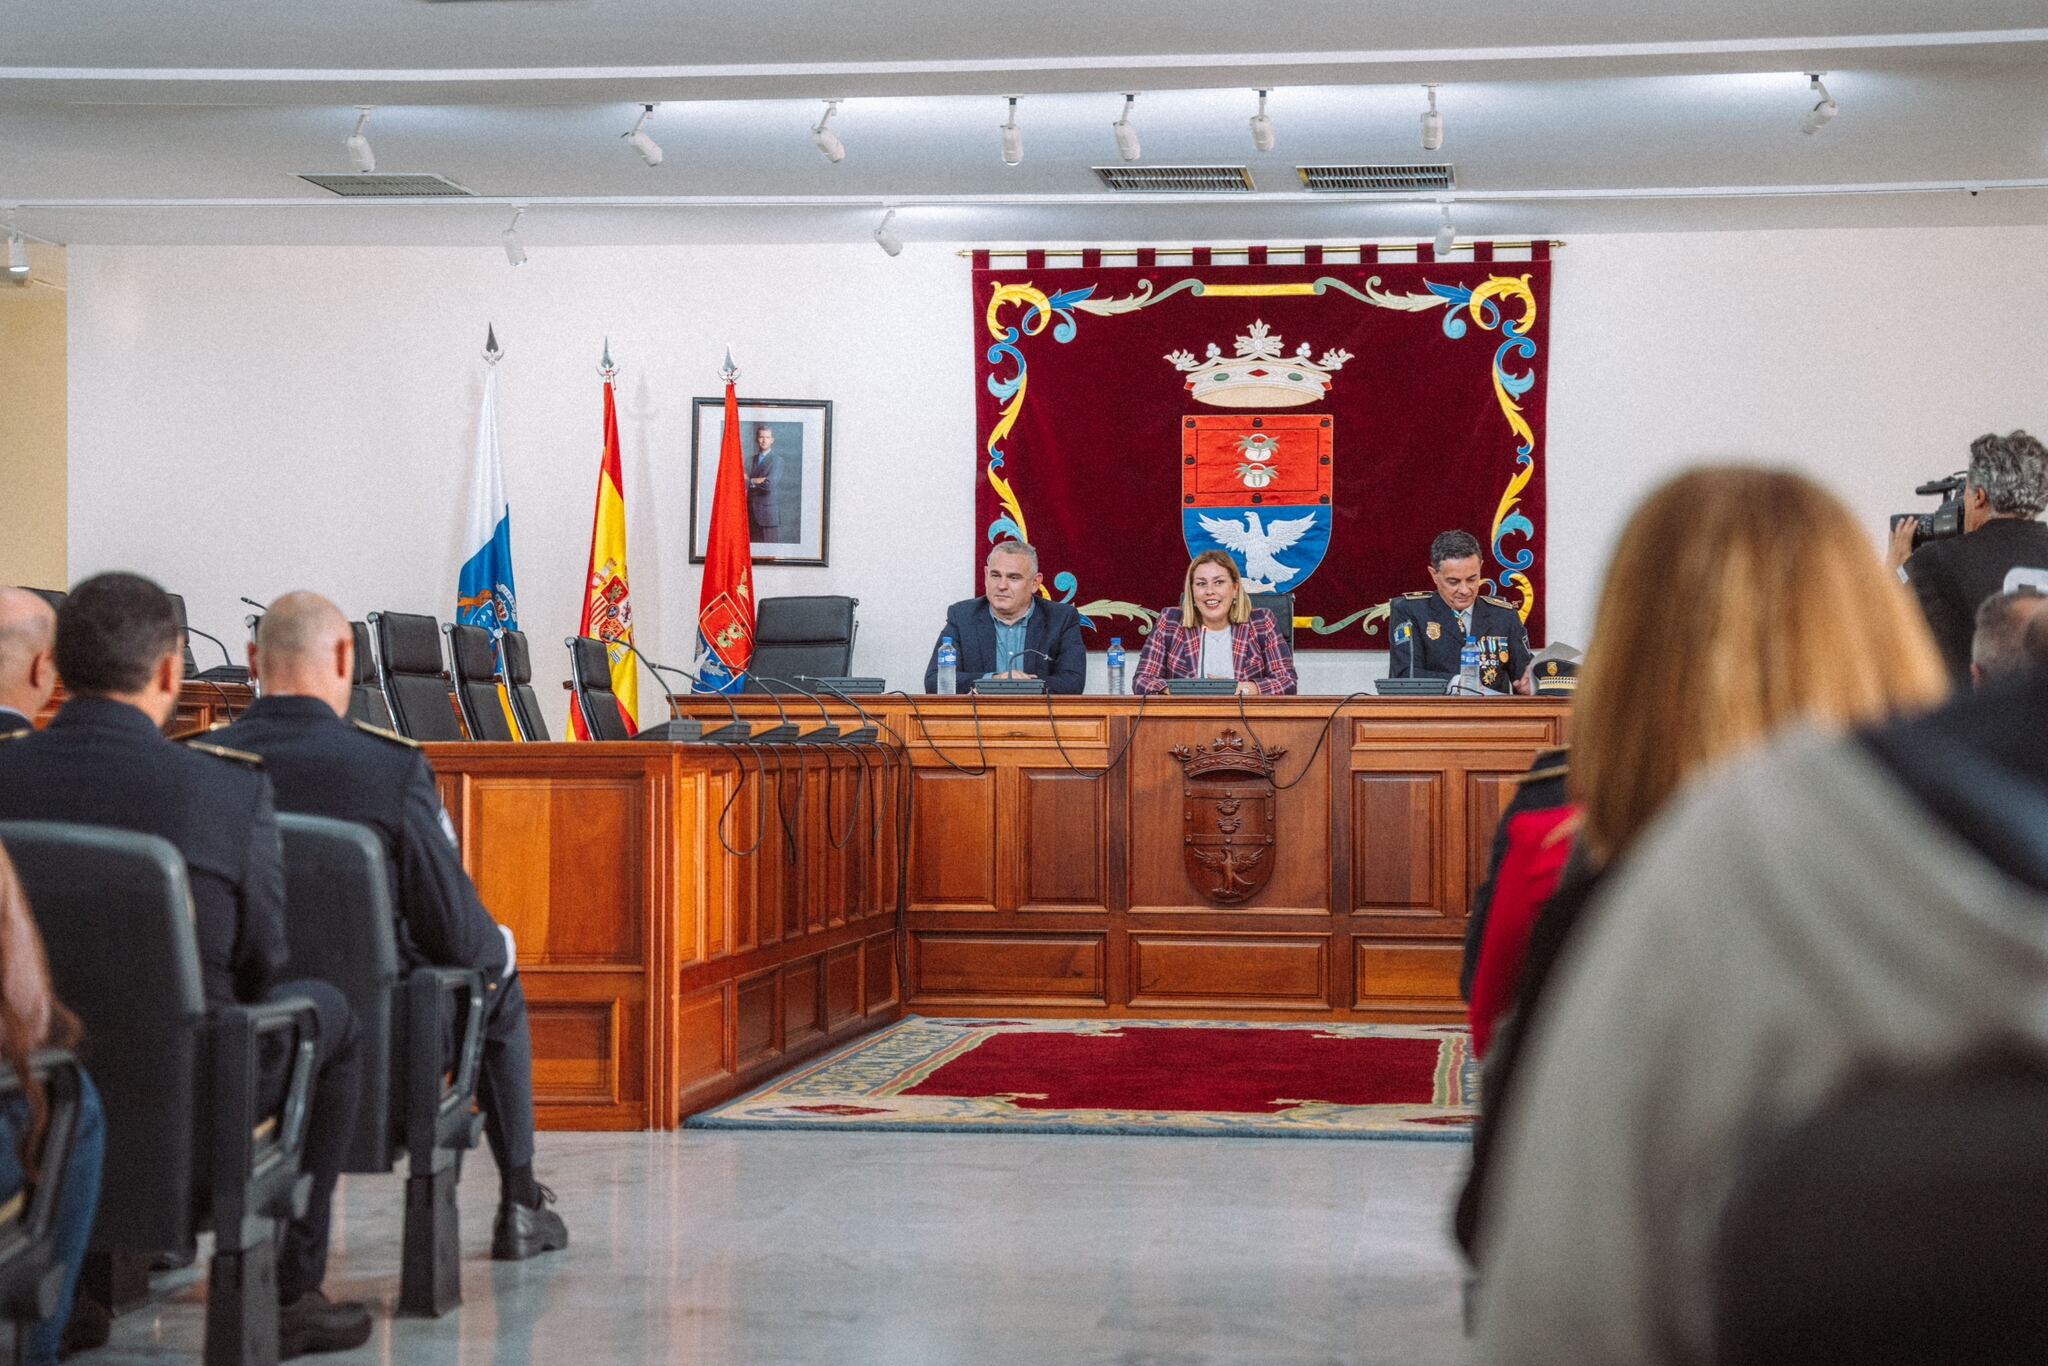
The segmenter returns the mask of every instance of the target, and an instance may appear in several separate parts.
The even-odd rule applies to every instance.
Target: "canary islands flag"
[[[604,376],[603,399],[604,445],[595,507],[586,585],[578,634],[604,641],[608,648],[613,690],[629,732],[638,731],[637,673],[632,652],[625,647],[632,642],[632,618],[628,586],[626,525],[621,459],[613,380],[615,373],[607,351],[601,372]],[[578,739],[591,739],[579,709],[572,708],[572,722]]]
[[[455,620],[489,630],[494,641],[507,629],[519,629],[510,537],[509,505],[504,490],[496,414],[496,350],[494,338],[490,349],[477,432],[474,468],[464,546],[469,552],[459,571]]]
[[[739,692],[752,659],[755,629],[754,599],[751,578],[751,552],[736,393],[736,371],[728,354],[725,376],[724,430],[715,483],[700,600],[696,691]]]

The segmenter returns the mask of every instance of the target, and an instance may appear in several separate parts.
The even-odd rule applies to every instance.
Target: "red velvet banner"
[[[1331,263],[1339,249],[1271,250],[1301,264],[1216,264],[1163,265],[1146,252],[1135,266],[1102,266],[1094,252],[1069,267],[975,257],[976,327],[987,335],[977,366],[980,455],[977,513],[982,549],[998,539],[1022,538],[1037,546],[1051,596],[1079,606],[1097,649],[1119,634],[1132,646],[1164,607],[1177,603],[1186,562],[1197,549],[1228,548],[1254,588],[1295,593],[1296,648],[1386,649],[1385,604],[1395,594],[1427,588],[1427,548],[1438,532],[1461,527],[1479,538],[1492,591],[1517,605],[1535,642],[1543,640],[1544,392],[1549,261],[1437,261],[1422,259]]]

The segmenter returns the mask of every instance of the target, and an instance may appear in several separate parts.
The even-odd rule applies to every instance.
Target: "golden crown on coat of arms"
[[[1354,357],[1347,351],[1331,348],[1312,361],[1310,344],[1302,343],[1293,356],[1283,355],[1282,340],[1261,320],[1254,320],[1246,333],[1236,337],[1234,354],[1226,358],[1214,342],[1207,347],[1206,360],[1197,361],[1192,352],[1177,349],[1163,357],[1186,375],[1186,388],[1197,402],[1224,408],[1257,408],[1298,406],[1320,400],[1332,387],[1331,375]]]

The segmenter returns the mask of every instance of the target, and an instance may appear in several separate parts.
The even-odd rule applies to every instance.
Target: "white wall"
[[[723,343],[736,346],[746,395],[835,400],[830,568],[760,570],[761,593],[847,592],[863,599],[857,668],[914,687],[945,603],[973,591],[974,329],[967,264],[949,248],[912,244],[895,260],[861,246],[555,248],[510,271],[493,248],[74,248],[71,285],[70,569],[137,568],[186,593],[195,624],[231,639],[241,633],[240,596],[316,587],[357,615],[377,607],[451,614],[486,320],[503,341],[500,420],[524,625],[535,641],[543,691],[564,672],[555,642],[574,630],[601,437],[596,361],[607,335],[618,363],[637,637],[654,658],[685,659],[692,645],[699,573],[687,560],[690,397],[715,395]],[[1557,256],[1550,323],[1548,548],[1551,636],[1584,644],[1608,547],[1633,501],[1660,477],[1701,456],[1756,456],[1804,468],[1832,486],[1880,533],[1885,513],[1911,507],[1910,485],[1963,464],[1968,439],[1989,428],[2048,430],[2040,318],[2023,291],[2048,261],[2048,228],[1638,235],[1576,238]],[[1320,653],[1302,661],[1306,688],[1340,692],[1381,671],[1378,659]],[[1646,584],[1671,598],[1681,623],[1684,584]]]

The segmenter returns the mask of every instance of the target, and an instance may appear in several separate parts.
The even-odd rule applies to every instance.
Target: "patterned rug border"
[[[1277,1117],[1242,1117],[1223,1124],[1177,1122],[1164,1116],[1170,1112],[1114,1118],[1119,1112],[1091,1111],[1103,1118],[1087,1122],[1050,1118],[1038,1123],[1025,1111],[1018,1118],[958,1121],[869,1116],[787,1115],[736,1113],[885,1039],[889,1034],[922,1024],[966,1029],[1004,1025],[1064,1032],[1076,1029],[1189,1028],[1327,1032],[1334,1028],[1394,1031],[1422,1037],[1466,1034],[1460,1026],[1276,1021],[1101,1019],[1026,1019],[1010,1017],[907,1017],[868,1033],[766,1081],[748,1092],[683,1120],[683,1128],[710,1131],[798,1131],[1001,1134],[1006,1135],[1098,1135],[1171,1138],[1298,1139],[1471,1143],[1471,1125],[1433,1129],[1402,1126],[1402,1120],[1389,1116],[1386,1127],[1313,1128],[1276,1121]],[[1361,1107],[1391,1111],[1426,1107]]]

